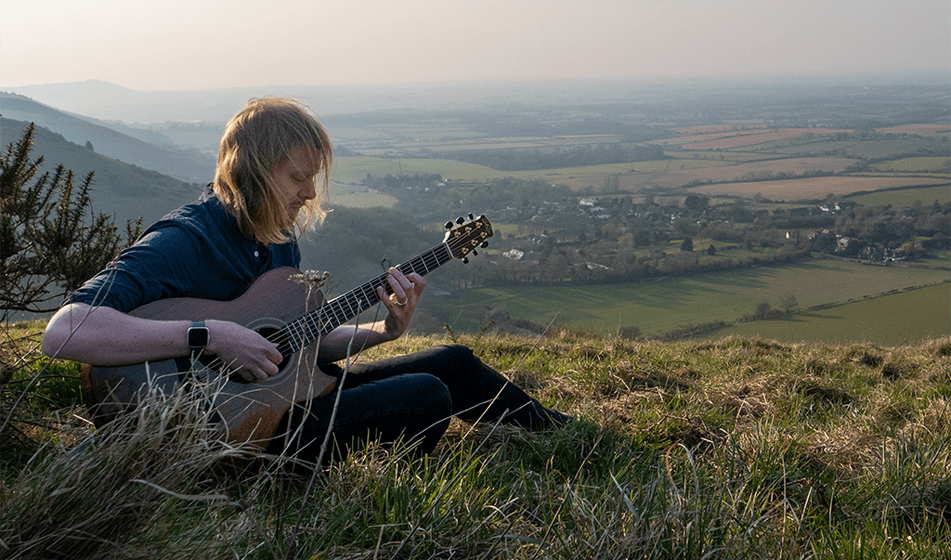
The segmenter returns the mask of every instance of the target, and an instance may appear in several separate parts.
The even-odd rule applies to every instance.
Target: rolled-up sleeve
[[[102,305],[126,312],[152,301],[191,293],[197,277],[201,272],[200,261],[203,253],[201,240],[185,228],[165,227],[160,230],[147,233],[134,245],[122,251],[110,265],[68,296],[65,303],[85,303],[96,306]]]
[[[110,265],[66,298],[66,303],[85,303],[96,306],[101,305],[127,312],[157,300],[176,297],[186,297],[222,301],[232,300],[244,293],[259,276],[269,269],[286,266],[297,267],[300,262],[300,252],[296,240],[265,246],[242,234],[235,221],[213,196],[207,195],[195,203],[174,211],[150,227],[134,245],[122,251]]]

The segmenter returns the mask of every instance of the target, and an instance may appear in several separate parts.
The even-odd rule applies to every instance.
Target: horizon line
[[[543,76],[482,78],[410,81],[406,82],[355,83],[301,83],[246,85],[224,85],[211,87],[158,89],[128,87],[106,79],[92,78],[81,80],[14,85],[0,84],[0,91],[8,88],[17,89],[75,85],[93,83],[100,83],[131,91],[145,93],[150,92],[165,93],[274,88],[372,88],[476,84],[489,85],[510,85],[561,82],[596,83],[685,83],[712,82],[731,80],[756,81],[805,79],[810,80],[846,80],[850,81],[876,79],[892,80],[902,77],[926,78],[932,82],[951,84],[951,67],[943,68],[917,68],[874,71],[797,73],[781,74],[774,73],[740,74],[675,75],[575,77]]]

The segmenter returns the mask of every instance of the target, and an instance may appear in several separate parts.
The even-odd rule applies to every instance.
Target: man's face
[[[310,200],[316,198],[316,177],[320,171],[320,159],[317,153],[308,148],[300,147],[291,151],[289,156],[272,169],[270,176],[277,194],[280,199],[287,214],[287,227],[294,223],[301,208]]]

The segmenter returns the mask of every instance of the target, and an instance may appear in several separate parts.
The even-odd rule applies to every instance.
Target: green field
[[[896,207],[911,206],[918,200],[923,204],[931,204],[936,200],[941,204],[951,202],[951,185],[927,187],[879,191],[849,198],[861,205],[876,205],[880,206],[891,205]]]
[[[446,159],[406,158],[401,159],[366,156],[336,158],[332,180],[339,183],[355,183],[364,179],[368,173],[376,178],[388,175],[439,174],[445,179],[468,181],[485,181],[510,176],[528,180],[537,178],[549,181],[588,177],[598,178],[611,175],[620,175],[632,173],[660,173],[679,170],[729,166],[735,162],[707,159],[679,159],[595,165],[579,167],[521,171],[498,171],[485,166]]]
[[[440,174],[445,179],[477,181],[483,181],[502,177],[508,174],[494,170],[485,166],[444,159],[394,158],[386,158],[364,156],[335,158],[332,180],[341,183],[359,182],[369,174],[375,177],[382,177],[388,175]]]
[[[836,140],[816,141],[804,143],[794,140],[785,140],[757,145],[758,150],[769,151],[777,153],[798,154],[842,153],[850,156],[862,158],[886,158],[901,154],[913,153],[919,151],[946,151],[948,147],[948,141],[941,139],[907,138],[901,139],[867,140],[859,142],[851,140]]]
[[[948,165],[949,157],[907,157],[888,161],[872,165],[872,168],[881,171],[912,172],[938,172],[945,171]]]
[[[721,162],[734,163],[742,163],[767,159],[775,159],[775,156],[756,152],[723,151],[715,152],[697,150],[695,151],[686,150],[682,151],[665,151],[665,155],[671,156],[676,159],[693,159],[716,160]]]
[[[721,321],[731,322],[754,312],[758,304],[765,302],[778,310],[782,298],[789,294],[794,295],[800,308],[862,300],[897,290],[946,282],[950,278],[947,270],[865,266],[854,262],[829,258],[819,258],[788,266],[759,268],[672,278],[651,282],[580,287],[494,288],[461,291],[454,295],[452,304],[460,318],[456,330],[480,328],[477,310],[491,306],[506,311],[511,318],[547,325],[551,322],[567,323],[576,328],[611,335],[622,327],[637,326],[644,335],[658,335],[683,326]],[[935,305],[924,302],[921,308],[908,308],[907,315],[913,317],[933,311]],[[880,324],[885,335],[889,329]]]
[[[617,175],[633,173],[663,173],[671,171],[731,166],[736,162],[707,159],[667,159],[661,160],[606,164],[539,170],[518,171],[506,174],[523,179],[542,178],[549,180],[555,180],[571,178],[596,177],[603,177],[607,175]]]
[[[332,187],[329,201],[331,205],[339,205],[354,208],[393,207],[399,202],[396,198],[386,194],[378,193],[364,192],[348,193],[341,191],[337,194]]]
[[[786,317],[740,324],[712,332],[700,338],[720,339],[729,335],[773,339],[785,343],[808,342],[839,343],[854,343],[871,342],[875,344],[893,346],[918,343],[938,336],[951,334],[951,288],[947,283],[934,286],[838,306],[822,310],[796,313]]]

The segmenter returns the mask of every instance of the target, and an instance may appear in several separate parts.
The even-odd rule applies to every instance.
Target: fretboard
[[[318,308],[285,325],[277,339],[281,341],[279,349],[283,354],[296,352],[304,347],[317,341],[323,336],[380,302],[377,289],[382,286],[387,294],[392,293],[392,288],[386,280],[388,272],[346,293],[325,302]],[[415,273],[423,276],[453,259],[448,245],[444,242],[396,267],[404,274]]]

